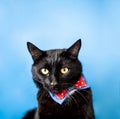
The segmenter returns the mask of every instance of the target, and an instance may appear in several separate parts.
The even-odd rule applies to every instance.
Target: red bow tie
[[[85,85],[87,85],[83,76],[82,75],[79,79],[74,85],[75,88],[83,88],[87,86]],[[57,94],[55,94],[58,99],[62,99],[66,96],[68,89],[66,89],[61,92]]]

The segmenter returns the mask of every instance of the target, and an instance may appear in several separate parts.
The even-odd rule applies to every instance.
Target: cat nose
[[[53,86],[54,86],[58,84],[55,80],[54,82],[49,83]]]

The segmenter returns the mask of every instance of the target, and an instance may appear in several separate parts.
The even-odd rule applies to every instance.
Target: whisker
[[[73,95],[69,95],[69,99],[70,97],[72,102],[72,99],[75,103],[77,107],[78,110],[79,108],[79,104],[76,99],[75,99]]]
[[[86,104],[88,104],[89,103],[87,98],[80,92],[78,90],[74,91],[77,93],[85,100]],[[76,95],[70,95],[70,99],[71,97],[76,104],[78,109],[79,109],[79,103],[74,96]],[[83,115],[86,115],[86,113],[83,109],[82,111]],[[88,93],[87,89],[86,91],[85,89],[84,91]]]
[[[36,78],[34,80],[39,83],[43,83],[39,80],[36,79]]]
[[[87,104],[89,103],[87,99],[80,91],[76,90],[76,94],[77,93],[84,99]]]
[[[89,90],[81,90],[87,93],[89,93]]]

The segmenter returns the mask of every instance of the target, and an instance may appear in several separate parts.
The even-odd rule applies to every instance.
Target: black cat
[[[34,62],[32,66],[32,72],[34,81],[37,86],[39,90],[37,96],[38,103],[38,107],[28,112],[23,119],[75,119],[95,119],[94,114],[94,112],[92,100],[92,94],[91,89],[87,83],[82,73],[82,66],[79,60],[78,59],[78,55],[81,45],[81,40],[77,40],[71,47],[67,49],[59,49],[43,51],[36,47],[36,46],[29,42],[27,43],[28,49],[32,57]]]

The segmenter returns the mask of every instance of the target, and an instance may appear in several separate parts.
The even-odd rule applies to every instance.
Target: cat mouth
[[[62,88],[59,86],[55,86],[57,87],[51,87],[50,92],[55,94],[59,94],[63,92],[65,92],[63,91],[69,89],[66,87]]]
[[[68,95],[71,95],[75,93],[76,89],[72,88],[74,89],[71,88],[71,90],[67,89],[65,89],[58,93],[54,93],[57,98],[59,99],[63,99],[67,94],[68,92]]]
[[[76,90],[82,90],[88,88],[89,88],[89,87],[86,82],[83,76],[81,76],[77,82],[71,87],[64,89],[61,91],[53,90],[56,92],[54,93],[50,91],[49,93],[52,99],[56,102],[60,104],[61,104],[65,101],[68,96],[73,94]]]

